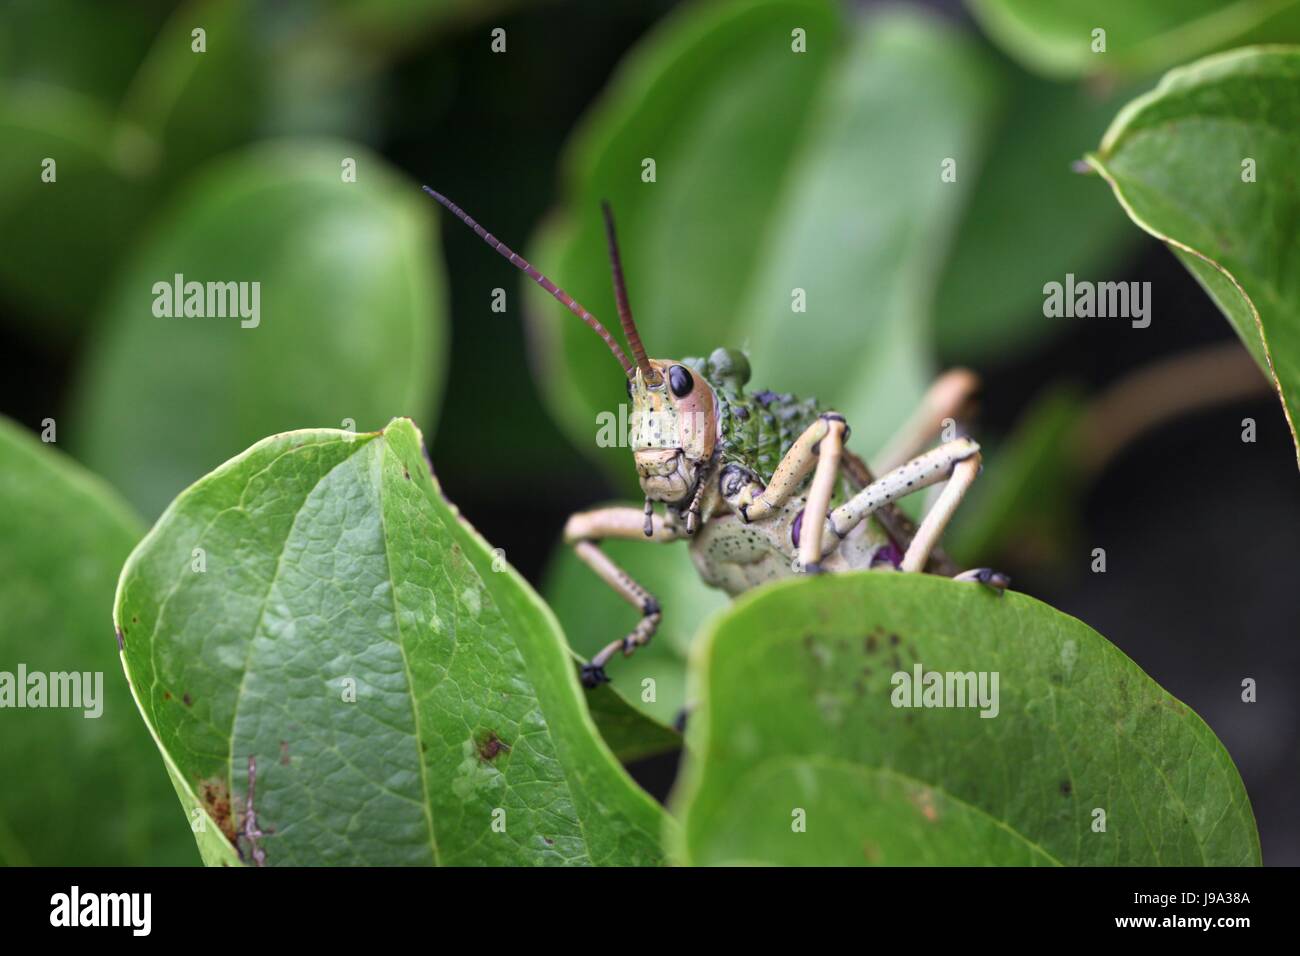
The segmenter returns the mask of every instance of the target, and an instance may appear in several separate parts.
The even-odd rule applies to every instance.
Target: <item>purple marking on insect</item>
[[[896,569],[900,567],[903,556],[899,549],[893,542],[889,543],[877,550],[872,558],[871,565],[873,567],[886,564],[890,565]]]
[[[791,533],[793,546],[797,549],[800,545],[800,534],[805,510],[801,509],[794,520]]]

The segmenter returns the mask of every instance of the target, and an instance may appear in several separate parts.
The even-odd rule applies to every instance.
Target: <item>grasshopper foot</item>
[[[609,683],[609,678],[605,672],[603,666],[592,664],[584,664],[581,669],[580,679],[583,686],[588,689],[594,689],[604,683]]]
[[[963,572],[954,576],[954,580],[969,581],[974,581],[982,584],[1000,596],[1011,585],[1011,579],[1007,575],[989,568],[978,568]]]

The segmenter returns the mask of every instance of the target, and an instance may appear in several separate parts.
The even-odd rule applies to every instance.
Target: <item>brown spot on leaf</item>
[[[185,692],[182,697],[183,702],[187,707],[192,706],[193,701],[189,693]]]
[[[878,648],[879,642],[875,634],[871,634],[866,637],[864,644],[865,650],[868,653],[874,653]]]
[[[900,643],[901,639],[897,634],[891,634],[887,637],[891,647],[897,647]]]
[[[237,835],[235,820],[232,811],[229,787],[225,780],[215,777],[200,780],[198,792],[199,797],[205,810],[232,845],[236,845]]]
[[[477,749],[480,759],[486,762],[493,761],[502,751],[509,753],[510,747],[499,738],[495,731],[489,731],[477,740]]]
[[[1065,796],[1069,796],[1072,792],[1072,784],[1068,779],[1061,782],[1060,787],[1060,792]]]
[[[164,695],[164,700],[168,700],[168,701],[172,699],[172,695],[169,691],[165,691],[163,697]]]
[[[289,749],[287,741],[282,740],[279,742],[280,750],[280,764],[286,766],[290,765],[290,760]]]
[[[921,787],[912,791],[909,795],[909,800],[927,821],[936,823],[939,818],[939,812],[935,802],[934,791],[928,787]]]
[[[405,480],[410,480],[410,474],[408,469],[404,467],[403,471]]]

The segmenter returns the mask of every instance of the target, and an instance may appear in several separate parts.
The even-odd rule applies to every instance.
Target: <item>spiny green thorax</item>
[[[704,377],[712,387],[718,399],[718,414],[721,424],[720,465],[737,463],[757,473],[764,481],[768,481],[783,456],[797,438],[814,422],[823,410],[815,398],[800,399],[792,395],[763,391],[747,394],[744,387],[750,376],[750,365],[743,352],[718,347],[707,359],[691,358],[682,361]]]

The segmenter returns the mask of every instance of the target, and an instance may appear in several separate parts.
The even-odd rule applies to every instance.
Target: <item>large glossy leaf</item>
[[[427,414],[439,389],[445,340],[443,282],[430,211],[414,186],[395,176],[381,160],[350,142],[291,143],[257,147],[213,168],[180,198],[124,273],[107,307],[106,331],[90,351],[67,434],[84,460],[119,487],[145,514],[156,515],[176,491],[264,435],[306,425],[380,427],[394,411]],[[173,284],[178,273],[188,282],[260,282],[260,316],[256,325],[240,317],[158,317],[154,284]],[[357,161],[357,182],[341,181],[344,157]]]
[[[974,177],[973,190],[934,298],[934,347],[950,363],[1001,360],[1026,351],[1064,329],[1063,321],[1043,317],[1043,285],[1072,273],[1079,279],[1099,281],[1113,278],[1112,269],[1124,260],[1136,240],[1121,211],[1097,201],[1093,182],[1071,169],[1078,157],[1095,143],[1126,96],[1112,92],[1104,94],[1080,84],[1061,83],[1040,79],[1017,69],[1008,69],[1005,103],[983,162],[962,165],[959,174]]]
[[[378,434],[305,429],[266,439],[195,484],[178,498],[128,561],[119,584],[115,615],[124,639],[123,661],[143,713],[172,769],[187,809],[216,806],[209,829],[243,829],[249,757],[256,758],[254,809],[266,864],[658,863],[662,810],[621,771],[588,716],[572,659],[552,615],[521,578],[499,558],[440,494],[413,424],[399,418]],[[231,843],[201,846],[209,863],[231,862]],[[195,571],[195,549],[206,570]],[[246,860],[254,847],[242,840]]]
[[[1300,149],[1300,48],[1263,47],[1219,55],[1170,72],[1154,91],[1130,104],[1116,118],[1090,162],[1111,185],[1117,199],[1137,225],[1168,244],[1216,302],[1277,389],[1294,439],[1300,410],[1300,248],[1295,241],[1296,222],[1300,220],[1300,186],[1294,173],[1294,158]]]
[[[186,821],[175,805],[165,775],[117,665],[111,619],[113,587],[122,562],[145,530],[110,490],[61,453],[5,419],[0,419],[0,618],[0,670],[16,679],[20,666],[29,674],[95,674],[81,686],[99,699],[82,701],[86,707],[16,708],[12,699],[0,713],[0,777],[8,784],[0,788],[0,864],[84,866],[179,865],[197,862]]]
[[[1142,74],[1157,71],[1206,53],[1251,42],[1300,40],[1300,5],[1294,0],[1067,0],[968,0],[968,5],[992,37],[1031,68],[1054,77],[1099,74]],[[1104,52],[1094,50],[1094,30],[1104,30]]]
[[[919,395],[927,373],[927,304],[949,230],[961,207],[966,181],[941,182],[941,163],[975,150],[997,85],[972,43],[923,15],[896,10],[845,23],[827,3],[770,0],[685,10],[634,52],[566,155],[565,215],[552,221],[532,250],[531,260],[602,317],[615,316],[597,204],[607,197],[616,211],[632,303],[652,355],[704,355],[719,345],[747,347],[755,369],[755,386],[820,396],[848,414],[857,447],[870,450],[898,425]],[[597,338],[532,285],[528,290],[543,382],[552,407],[578,445],[628,475],[624,450],[595,448],[596,416],[624,399],[618,368]],[[806,30],[807,53],[790,52],[794,29]],[[656,182],[641,181],[645,158],[656,160]],[[806,292],[807,312],[793,312],[795,288]]]
[[[996,597],[978,585],[925,576],[865,572],[783,582],[742,598],[704,633],[692,665],[698,708],[690,718],[686,780],[674,798],[682,820],[680,857],[696,865],[746,861],[786,864],[1088,864],[1249,865],[1261,861],[1253,815],[1238,772],[1220,742],[1198,716],[1159,687],[1119,650],[1081,622],[1020,594]],[[895,707],[895,673],[928,671],[998,674],[997,707]]]

